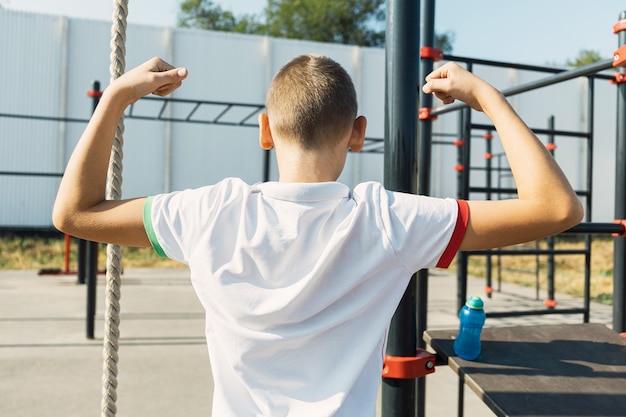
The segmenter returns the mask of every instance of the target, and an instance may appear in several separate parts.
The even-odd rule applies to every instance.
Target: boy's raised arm
[[[485,113],[493,123],[499,135],[517,186],[518,199],[491,201],[469,201],[470,217],[467,230],[460,250],[477,250],[527,242],[558,233],[577,224],[583,217],[582,206],[570,184],[550,153],[514,111],[503,95],[492,86],[454,63],[448,63],[429,74],[422,91],[432,93],[446,105],[458,98],[474,109]]]
[[[53,210],[53,224],[62,232],[81,238],[93,241],[136,246],[150,246],[143,225],[142,213],[144,198],[125,200],[105,200],[106,181],[110,155],[117,124],[126,107],[142,97],[151,93],[161,96],[167,95],[179,87],[188,74],[185,68],[176,68],[157,58],[153,58],[123,75],[112,83],[105,91],[91,119],[70,158],[60,185]]]

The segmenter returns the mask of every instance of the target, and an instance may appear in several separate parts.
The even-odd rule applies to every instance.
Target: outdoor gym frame
[[[419,81],[433,69],[435,61],[443,58],[443,53],[434,49],[434,18],[435,0],[412,1],[408,0],[388,0],[387,7],[385,139],[385,186],[391,190],[429,194],[430,174],[430,152],[432,144],[432,119],[447,112],[462,110],[461,129],[467,144],[471,135],[470,109],[461,104],[432,109],[432,97],[421,92]],[[625,292],[626,270],[626,246],[624,225],[626,216],[626,83],[624,70],[620,69],[614,79],[618,90],[616,148],[615,224],[610,227],[592,224],[579,226],[577,232],[594,233],[611,233],[615,236],[614,272],[613,329],[619,332],[626,330]],[[425,347],[421,336],[426,329],[428,280],[428,271],[424,270],[413,277],[392,321],[388,337],[387,355],[420,361],[420,351]],[[418,378],[428,372],[413,377],[383,378],[382,417],[425,416],[425,378]],[[626,60],[626,12],[622,12],[613,31],[619,35],[618,50],[612,59],[567,71],[502,91],[506,97],[614,67],[623,66]],[[457,291],[458,300],[465,300],[466,271],[460,275]],[[469,175],[463,175],[459,182],[462,198],[467,198],[469,191]],[[462,252],[458,254],[460,265],[467,262],[467,255]],[[468,162],[469,150],[464,148],[462,157],[464,162]],[[416,107],[416,90],[406,86],[413,86],[418,90],[420,109]],[[421,35],[417,27],[422,27]],[[417,126],[418,113],[420,122]]]
[[[434,68],[434,62],[445,56],[433,48],[435,0],[387,0],[387,29],[384,161],[384,187],[393,190],[430,195],[431,149],[433,145],[432,121],[435,116],[454,111],[462,111],[461,130],[467,144],[471,135],[470,109],[462,105],[454,105],[432,109],[432,96],[421,93],[420,80]],[[626,215],[626,73],[621,68],[614,78],[618,94],[616,148],[615,223],[584,223],[570,230],[577,233],[610,233],[615,235],[613,329],[618,332],[626,331],[625,289],[626,261],[625,219]],[[389,332],[387,353],[390,357],[411,358],[428,366],[429,357],[424,361],[419,352],[426,347],[421,337],[427,326],[428,270],[423,270],[413,277],[392,321]],[[419,369],[401,377],[384,377],[383,382],[382,417],[421,416],[425,414],[425,378],[419,378],[428,371]],[[624,64],[626,58],[626,12],[622,12],[614,30],[620,36],[615,58],[568,71],[561,71],[540,80],[502,91],[507,97]],[[253,123],[221,123],[219,117],[214,120],[195,120],[190,116],[183,119],[167,119],[163,107],[158,116],[150,118],[134,115],[132,108],[125,117],[175,122],[221,124],[256,127]],[[86,120],[0,114],[0,117],[28,118],[64,122],[86,122]],[[459,181],[460,198],[468,198],[469,178],[464,174]],[[380,152],[381,139],[370,139],[365,148],[372,152]],[[56,173],[26,173],[0,172],[3,175],[60,176]],[[464,300],[465,283],[460,278],[457,293],[459,300]],[[263,178],[269,179],[269,153],[266,153]],[[169,105],[182,100],[164,99],[163,106]],[[469,158],[469,150],[463,149],[462,158]],[[238,103],[219,103],[231,108]],[[218,103],[197,101],[197,105]],[[460,263],[467,254],[459,253]],[[91,267],[89,273],[95,277],[95,270]]]

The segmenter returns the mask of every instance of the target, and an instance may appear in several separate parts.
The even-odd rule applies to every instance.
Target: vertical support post
[[[554,249],[555,247],[554,236],[550,236],[546,238],[549,252],[547,266],[547,298],[544,302],[544,304],[548,309],[552,309],[556,306],[555,299],[555,264]],[[553,114],[548,120],[548,128],[551,132],[548,137],[548,150],[554,158],[555,144],[554,146],[555,137],[553,132],[555,128],[555,118]]]
[[[461,186],[458,192],[458,199],[469,199],[470,177],[471,155],[471,108],[467,107],[461,110],[459,128],[464,145],[462,148],[462,167],[460,184]],[[457,259],[458,266],[457,271],[457,311],[461,310],[465,303],[467,298],[467,278],[468,256],[465,252],[458,252]],[[472,63],[467,63],[467,70],[472,72],[473,68]]]
[[[431,189],[432,129],[432,118],[426,117],[418,121],[418,165],[419,169],[418,182],[418,193],[422,195],[430,195]],[[428,299],[428,289],[429,273],[427,269],[418,271],[417,278],[416,316],[417,347],[425,349],[426,345],[423,339],[423,334],[427,329]],[[417,44],[428,48],[434,48],[435,32],[434,26],[435,18],[435,0],[421,0],[421,31],[420,35],[421,41]],[[426,75],[433,71],[435,59],[432,54],[428,57],[421,57],[420,68],[417,85],[420,108],[431,110],[433,104],[433,96],[422,92],[421,85]],[[425,417],[426,391],[426,377],[416,379],[416,417]]]
[[[96,242],[85,241],[85,262],[84,266],[87,280],[87,301],[86,324],[86,337],[89,339],[94,339],[95,316],[96,308],[97,280],[97,270],[98,248],[99,244]],[[94,81],[91,89],[87,94],[92,100],[92,112],[95,111],[97,105],[102,94],[99,81]]]
[[[268,150],[264,151],[263,173],[263,182],[267,182],[270,180],[271,158],[271,150]]]
[[[87,242],[82,239],[77,239],[77,280],[78,284],[86,284],[86,250]]]
[[[485,140],[485,186],[487,191],[485,197],[487,201],[492,199],[491,193],[492,187],[492,140],[493,136],[491,130],[487,130],[483,136]],[[486,284],[485,291],[487,297],[491,299],[493,290],[492,267],[492,257],[491,253],[486,253],[485,258]]]
[[[594,145],[595,141],[594,137],[595,123],[594,115],[595,113],[595,77],[588,77],[588,93],[587,102],[588,130],[586,160],[587,171],[586,176],[586,189],[587,193],[585,203],[585,215],[587,223],[592,221],[592,205],[593,197]],[[583,322],[588,323],[590,319],[590,307],[591,263],[592,234],[589,233],[585,235],[585,250],[584,291],[584,313]]]
[[[617,92],[617,105],[616,152],[615,202],[615,219],[626,219],[626,83],[622,82],[616,84]],[[614,287],[613,310],[613,329],[619,333],[626,331],[626,237],[617,235],[614,239]],[[618,32],[618,46],[626,45],[626,29],[622,29]],[[619,18],[620,22],[626,21],[626,11],[622,11]],[[619,72],[626,72],[625,68],[620,68]]]
[[[458,125],[459,135],[463,143],[459,157],[461,162],[460,165],[462,168],[459,172],[457,198],[466,200],[469,199],[470,169],[471,157],[470,159],[471,141],[471,109],[468,107],[460,111]],[[466,302],[467,296],[468,255],[468,253],[462,251],[457,253],[457,307],[456,311],[460,311]],[[463,417],[464,413],[464,382],[462,378],[459,378],[457,404],[457,412],[458,417]],[[472,63],[467,63],[467,70],[472,72]]]
[[[385,144],[384,167],[384,185],[388,190],[416,193],[417,160],[416,137],[418,74],[419,16],[419,1],[403,0],[389,0],[387,7],[385,106]],[[387,355],[413,357],[416,353],[415,294],[415,276],[413,276],[391,322],[388,336]],[[415,379],[383,378],[382,389],[382,416],[387,417],[413,417],[415,413]]]

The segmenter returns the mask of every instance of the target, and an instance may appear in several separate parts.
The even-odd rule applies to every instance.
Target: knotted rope
[[[106,279],[105,323],[103,349],[103,363],[101,417],[115,417],[116,413],[118,363],[120,308],[119,300],[121,295],[121,281],[120,276],[122,269],[121,265],[122,255],[121,246],[108,244],[107,248]],[[125,69],[125,48],[128,7],[128,0],[113,0],[113,20],[111,29],[110,78],[111,82],[121,76]],[[124,119],[122,115],[118,123],[110,158],[107,184],[106,199],[117,200],[121,199],[123,145]]]

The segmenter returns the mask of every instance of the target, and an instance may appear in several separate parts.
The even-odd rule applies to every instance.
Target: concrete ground
[[[77,284],[75,275],[38,275],[36,271],[0,271],[0,408],[0,416],[21,417],[79,417],[100,416],[101,403],[102,353],[104,294],[104,276],[99,276],[98,287],[95,341],[86,338],[86,286]],[[127,269],[122,278],[120,341],[118,368],[117,417],[164,416],[210,416],[213,385],[203,331],[203,311],[192,290],[187,269]],[[429,329],[452,329],[458,326],[456,307],[456,277],[444,271],[432,270],[429,282]],[[457,377],[447,366],[438,366],[435,373],[426,377],[426,417],[448,417],[457,415]],[[499,311],[543,308],[542,300],[536,300],[535,289],[503,285],[500,291],[485,299],[486,311]],[[566,315],[523,316],[516,318],[487,319],[487,326],[504,326],[555,323],[582,323],[582,315]],[[494,414],[466,387],[465,417],[488,417]],[[612,311],[610,306],[592,304],[590,321],[611,326]],[[470,278],[467,295],[483,295],[484,281]],[[558,295],[559,307],[581,307],[582,300]]]

